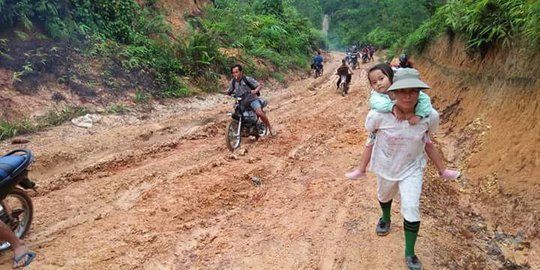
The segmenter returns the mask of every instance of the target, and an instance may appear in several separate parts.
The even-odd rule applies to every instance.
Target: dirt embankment
[[[435,105],[441,112],[442,128],[445,134],[438,138],[446,144],[447,158],[461,167],[465,173],[459,190],[463,195],[460,199],[460,204],[467,205],[476,213],[481,214],[495,233],[525,237],[538,240],[540,236],[540,160],[540,66],[536,64],[540,61],[540,52],[532,56],[530,52],[518,49],[494,49],[487,54],[484,59],[474,59],[467,55],[461,41],[444,38],[429,47],[426,53],[415,61],[424,79],[430,83],[433,89],[429,91]]]

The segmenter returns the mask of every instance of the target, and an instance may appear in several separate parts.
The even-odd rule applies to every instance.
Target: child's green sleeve
[[[423,118],[427,117],[431,112],[433,108],[431,104],[431,101],[429,96],[422,91],[420,91],[416,108],[415,109],[415,115],[419,116]]]
[[[393,109],[394,104],[388,95],[379,93],[373,90],[369,100],[370,104],[370,109],[373,110],[380,112],[392,112],[392,107]]]

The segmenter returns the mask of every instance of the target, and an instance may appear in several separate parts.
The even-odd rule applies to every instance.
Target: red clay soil
[[[449,149],[449,159],[457,161],[466,172],[467,182],[461,187],[474,198],[475,208],[481,208],[492,222],[493,227],[512,234],[522,233],[534,239],[540,238],[540,197],[537,193],[540,189],[540,79],[540,66],[531,63],[538,63],[540,56],[537,51],[533,57],[526,51],[502,49],[494,49],[487,54],[484,59],[472,59],[467,56],[462,44],[443,39],[432,46],[418,62],[423,77],[432,83],[434,104],[442,113],[444,137]]]
[[[225,145],[225,130],[233,101],[226,96],[214,95],[155,104],[152,112],[104,116],[100,123],[89,129],[78,128],[68,123],[26,137],[31,141],[23,147],[31,148],[36,157],[30,175],[40,186],[38,193],[32,193],[35,209],[34,222],[26,241],[39,255],[28,269],[371,269],[405,269],[403,228],[397,200],[393,212],[392,233],[382,239],[373,232],[380,213],[373,174],[367,180],[349,181],[342,175],[357,164],[366,136],[363,123],[368,107],[369,88],[365,76],[369,64],[363,64],[354,74],[350,94],[342,98],[336,90],[334,73],[343,55],[335,53],[325,67],[325,74],[318,79],[306,78],[291,82],[287,88],[267,85],[263,95],[269,97],[268,116],[279,132],[277,138],[264,138],[258,141],[245,140],[240,150],[231,155]],[[498,269],[511,267],[539,269],[538,210],[538,165],[538,83],[534,84],[536,96],[528,96],[526,89],[509,94],[492,86],[470,85],[459,72],[457,76],[437,64],[438,58],[417,60],[424,79],[435,88],[429,92],[442,116],[443,125],[435,140],[452,167],[460,167],[465,176],[457,181],[438,180],[431,164],[426,174],[422,202],[422,223],[416,252],[427,269]],[[10,267],[12,252],[4,252],[0,259],[0,268]],[[22,146],[0,143],[1,152]],[[253,183],[252,177],[260,178],[262,184]]]

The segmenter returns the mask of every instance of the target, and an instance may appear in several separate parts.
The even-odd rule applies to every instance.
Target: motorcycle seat
[[[0,180],[2,180],[13,173],[16,169],[18,167],[22,164],[24,163],[25,158],[21,156],[6,156],[8,157],[4,157],[0,158]]]
[[[0,182],[10,179],[18,175],[22,171],[30,164],[31,158],[31,153],[25,150],[15,150],[1,157],[0,158]],[[23,155],[13,155],[17,152],[21,152],[26,153]]]

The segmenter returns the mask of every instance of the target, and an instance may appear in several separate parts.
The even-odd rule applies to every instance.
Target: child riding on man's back
[[[370,99],[370,109],[381,112],[392,112],[398,120],[406,120],[412,125],[416,125],[431,112],[432,108],[429,96],[421,90],[415,110],[415,116],[408,119],[404,119],[401,112],[394,104],[387,91],[392,83],[394,74],[392,68],[387,64],[382,63],[374,66],[368,72],[368,79],[372,89]],[[429,134],[425,134],[424,138],[425,146],[425,150],[428,156],[433,162],[438,171],[441,178],[451,180],[455,179],[460,176],[460,171],[451,170],[447,169],[438,151],[429,138]],[[353,171],[346,173],[345,176],[350,179],[357,179],[366,177],[366,169],[371,157],[373,145],[377,133],[370,133],[363,153],[361,162],[358,168]]]

